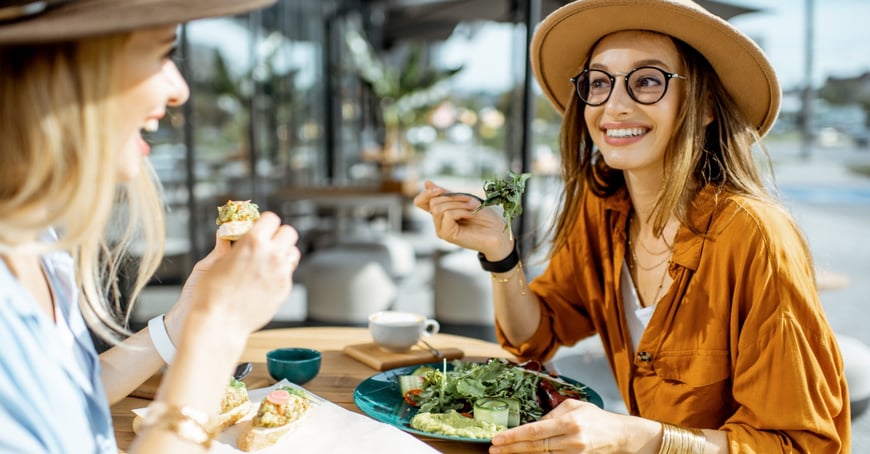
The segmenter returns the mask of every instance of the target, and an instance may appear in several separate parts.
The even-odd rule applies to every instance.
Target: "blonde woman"
[[[81,0],[73,1],[7,2],[0,5],[0,58],[4,68],[0,75],[0,294],[0,452],[117,452],[108,405],[127,395],[169,360],[170,364],[144,427],[130,452],[205,452],[214,435],[210,419],[216,415],[227,381],[250,333],[269,321],[292,287],[291,275],[299,258],[295,231],[267,212],[235,246],[218,239],[212,252],[196,265],[175,308],[138,334],[127,333],[114,288],[125,249],[135,237],[147,245],[133,293],[133,299],[161,260],[163,210],[155,177],[146,158],[150,150],[140,131],[154,129],[168,107],[182,104],[188,97],[188,87],[170,58],[177,41],[177,24],[195,18],[234,14],[270,4],[272,0],[124,0]],[[118,345],[97,357],[86,328]]]
[[[567,400],[539,421],[494,436],[490,453],[530,452],[741,453],[849,452],[849,405],[841,355],[820,305],[808,245],[792,220],[768,191],[752,152],[779,113],[780,88],[765,55],[749,38],[689,0],[578,0],[554,12],[538,26],[532,44],[532,65],[542,90],[564,117],[561,142],[565,189],[546,271],[527,285],[514,241],[504,232],[500,216],[492,208],[473,213],[479,202],[464,196],[444,196],[445,190],[430,182],[414,203],[432,214],[440,238],[480,251],[483,269],[492,272],[497,334],[504,347],[521,358],[547,360],[559,348],[598,333],[630,416],[611,413],[584,402]]]

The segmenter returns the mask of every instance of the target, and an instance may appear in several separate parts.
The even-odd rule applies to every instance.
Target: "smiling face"
[[[680,84],[685,81],[675,78],[670,80],[667,91],[661,100],[651,106],[638,103],[629,96],[623,77],[619,76],[641,66],[654,66],[667,72],[680,74],[683,70],[679,53],[672,40],[664,35],[639,31],[626,31],[612,34],[602,39],[594,49],[590,57],[589,68],[603,70],[617,77],[609,99],[601,106],[585,106],[585,121],[591,137],[600,151],[607,165],[615,169],[639,172],[652,172],[660,177],[665,150],[673,134],[682,99]]]
[[[143,158],[150,153],[150,147],[143,139],[141,133],[142,129],[153,132],[157,130],[158,122],[165,114],[167,106],[175,106],[183,104],[189,96],[189,88],[170,57],[176,41],[176,26],[169,26],[133,31],[118,60],[117,82],[118,91],[114,98],[117,111],[117,135],[112,138],[113,142],[120,151],[121,155],[117,163],[118,178],[122,181],[129,181],[140,172]]]

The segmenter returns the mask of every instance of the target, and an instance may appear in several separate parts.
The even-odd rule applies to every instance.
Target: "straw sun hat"
[[[762,51],[752,40],[728,23],[689,0],[579,0],[561,7],[545,18],[538,27],[531,43],[531,64],[538,83],[554,107],[562,114],[575,90],[569,80],[581,70],[594,44],[605,35],[622,30],[645,30],[659,32],[682,40],[704,55],[718,75],[726,90],[762,136],[769,131],[777,116],[780,105],[781,92],[774,70]]]
[[[276,0],[40,0],[0,0],[0,45],[44,43],[71,40],[144,28],[183,23],[194,19],[241,14],[247,11],[271,5]]]

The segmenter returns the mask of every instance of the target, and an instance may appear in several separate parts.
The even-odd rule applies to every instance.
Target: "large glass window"
[[[167,222],[168,241],[162,281],[170,281],[184,275],[193,261],[202,256],[211,245],[217,206],[229,199],[254,199],[265,209],[272,209],[267,194],[284,185],[312,185],[326,179],[325,152],[326,81],[324,70],[325,18],[336,2],[311,2],[300,0],[285,0],[268,9],[237,17],[194,21],[183,28],[182,50],[178,63],[191,88],[191,100],[184,106],[172,109],[153,141],[151,160],[164,187],[170,212]]]

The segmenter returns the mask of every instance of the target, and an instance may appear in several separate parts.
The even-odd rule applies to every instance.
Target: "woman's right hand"
[[[475,212],[482,202],[472,196],[457,195],[443,196],[450,191],[427,180],[424,185],[424,191],[417,195],[414,200],[415,206],[429,212],[432,216],[437,237],[461,247],[482,252],[489,261],[498,261],[509,255],[515,244],[505,228],[504,220],[496,208],[488,207]]]
[[[260,328],[271,320],[292,289],[292,276],[300,259],[300,252],[296,246],[298,234],[290,225],[282,225],[279,217],[272,212],[264,212],[251,230],[230,247],[230,241],[218,239],[214,250],[196,266],[184,289],[178,310],[188,314],[179,314],[181,320],[194,316],[200,320],[203,315],[208,320],[220,319],[221,331],[246,335]]]

